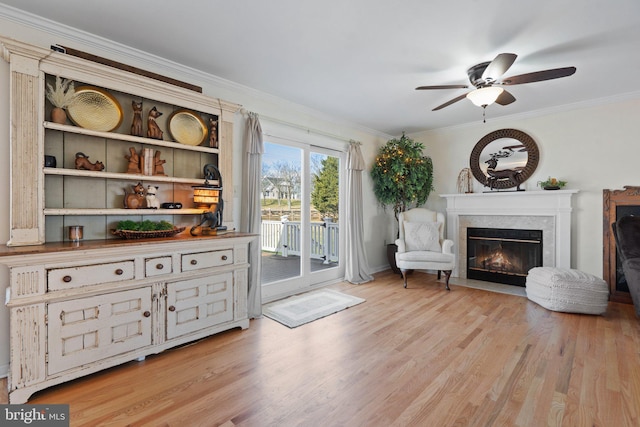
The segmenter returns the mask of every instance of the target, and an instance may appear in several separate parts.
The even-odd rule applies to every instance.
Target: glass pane
[[[301,244],[300,239],[301,215],[300,211],[301,203],[301,167],[302,149],[266,142],[264,146],[265,150],[262,161],[262,180],[261,197],[262,219],[262,284],[283,280],[294,277],[300,276]]]
[[[316,152],[310,152],[310,199],[311,203],[310,218],[310,249],[309,253],[312,272],[339,266],[339,180],[340,158]]]

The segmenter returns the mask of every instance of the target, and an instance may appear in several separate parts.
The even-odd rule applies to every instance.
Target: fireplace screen
[[[497,229],[491,228],[467,228],[467,278],[520,286],[525,286],[527,273],[531,268],[542,266],[542,230]]]

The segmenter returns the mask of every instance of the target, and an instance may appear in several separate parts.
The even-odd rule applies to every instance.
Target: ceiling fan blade
[[[505,90],[498,96],[498,97],[495,102],[500,105],[504,106],[512,103],[516,101],[516,99],[512,94]]]
[[[515,61],[518,55],[511,53],[501,53],[487,66],[482,75],[482,79],[485,81],[495,81],[507,71]]]
[[[444,89],[465,89],[469,87],[466,85],[436,85],[434,86],[421,86],[416,88],[416,90],[425,90]]]
[[[562,68],[558,68],[523,74],[506,78],[499,83],[503,85],[515,85],[548,80],[566,77],[573,75],[576,71],[576,67],[566,67]]]
[[[438,106],[431,111],[436,111],[446,107],[465,98],[467,94],[466,93],[450,100],[445,103]]]

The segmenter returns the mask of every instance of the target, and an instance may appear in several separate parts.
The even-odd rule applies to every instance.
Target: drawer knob
[[[71,282],[72,281],[72,277],[68,275],[64,276],[62,280],[67,283]]]
[[[146,311],[143,313],[144,317],[150,317],[151,314],[150,311]]]
[[[173,306],[169,306],[168,309],[169,311],[174,312],[176,310],[175,306],[171,305]]]
[[[224,255],[220,258],[224,261],[225,261],[229,258],[225,255]]]
[[[121,275],[123,274],[123,270],[121,269],[117,269],[116,271],[115,269],[115,274],[117,275]]]
[[[193,265],[197,265],[197,260],[193,259],[194,260],[191,260],[190,264]]]
[[[163,264],[159,263],[156,265],[156,269],[161,270],[164,268]]]

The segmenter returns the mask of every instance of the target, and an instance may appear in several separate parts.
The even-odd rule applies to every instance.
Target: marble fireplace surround
[[[446,224],[447,238],[453,240],[456,257],[456,266],[452,274],[453,277],[466,278],[467,257],[466,250],[467,227],[543,230],[543,266],[552,266],[570,269],[571,250],[572,196],[579,190],[559,190],[545,191],[521,191],[440,195],[447,200]]]

